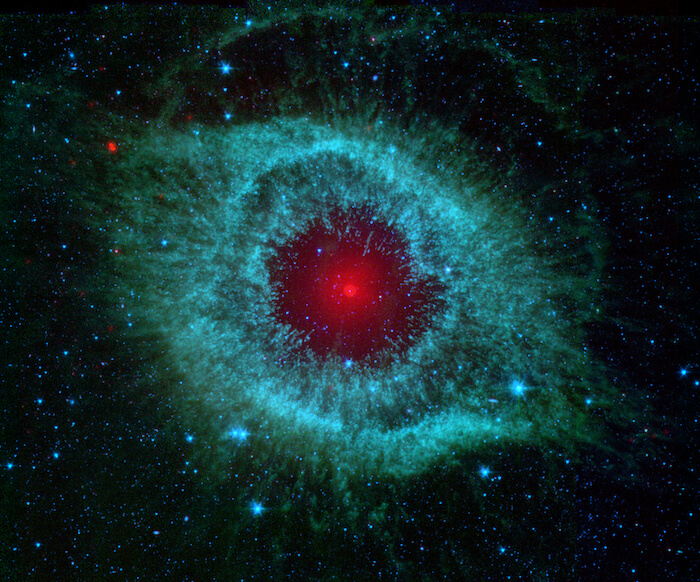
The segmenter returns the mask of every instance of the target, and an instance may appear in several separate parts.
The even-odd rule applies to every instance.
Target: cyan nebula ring
[[[308,120],[279,119],[269,124],[254,123],[215,128],[209,126],[159,127],[126,141],[114,190],[120,212],[109,224],[118,251],[114,258],[123,277],[116,289],[116,302],[134,318],[133,334],[154,330],[172,380],[171,401],[193,433],[201,433],[205,456],[216,450],[214,465],[226,457],[236,434],[263,441],[271,454],[304,459],[340,480],[370,474],[386,478],[413,475],[466,453],[501,443],[572,444],[597,438],[591,413],[610,399],[598,365],[588,356],[581,325],[596,316],[596,261],[589,258],[585,270],[575,256],[565,238],[550,237],[548,225],[539,224],[518,193],[503,189],[448,131],[433,126],[430,140],[389,126],[370,127],[346,122],[330,128]],[[309,222],[331,209],[371,207],[406,239],[414,270],[436,281],[441,306],[407,349],[386,354],[378,365],[343,357],[316,358],[300,349],[304,338],[274,315],[275,296],[268,267],[275,248],[298,235]]]

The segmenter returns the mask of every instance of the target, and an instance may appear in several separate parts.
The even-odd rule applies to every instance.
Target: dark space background
[[[232,12],[217,8],[94,8],[75,14],[1,15],[0,136],[0,202],[2,258],[0,312],[0,579],[9,580],[696,580],[698,576],[697,401],[700,384],[698,321],[698,244],[697,107],[696,21],[665,16],[620,17],[612,13],[473,15],[455,10],[445,25],[457,27],[467,19],[484,45],[498,41],[533,79],[517,93],[507,72],[474,90],[459,61],[420,40],[419,32],[402,40],[405,61],[384,62],[382,81],[387,106],[407,115],[461,119],[460,132],[479,143],[484,159],[496,169],[514,166],[534,179],[580,165],[579,179],[596,198],[609,241],[605,274],[607,322],[589,331],[591,347],[621,385],[635,386],[655,420],[634,425],[609,437],[618,458],[599,451],[580,451],[581,464],[559,476],[535,449],[523,449],[504,483],[493,497],[463,496],[464,489],[477,487],[469,478],[439,468],[396,493],[392,484],[376,484],[377,500],[396,501],[396,515],[377,537],[352,530],[358,519],[337,524],[337,501],[319,484],[310,484],[296,524],[280,529],[227,500],[238,498],[238,482],[215,483],[190,470],[184,435],[164,397],[136,389],[159,357],[131,339],[108,306],[92,274],[109,269],[110,240],[87,221],[80,197],[89,182],[93,188],[116,160],[109,150],[111,121],[123,115],[140,123],[166,114],[176,128],[191,121],[218,123],[224,113],[217,67],[234,55],[249,81],[240,84],[240,102],[224,104],[247,120],[262,120],[280,113],[286,72],[279,50],[286,43],[275,24],[262,25],[246,40],[214,50],[206,43],[230,26]],[[324,57],[314,33],[315,19],[301,19],[296,42],[310,68]],[[317,87],[284,89],[346,95],[352,109],[352,87],[339,63],[336,77],[321,79]],[[357,12],[351,28],[338,27],[335,46],[353,42],[369,13]],[[258,23],[269,17],[265,7],[249,6],[240,14]],[[297,534],[280,545],[279,530]],[[500,156],[506,143],[516,159]],[[497,529],[505,545],[492,543]],[[553,210],[566,203],[552,197]],[[316,521],[303,521],[306,510]]]

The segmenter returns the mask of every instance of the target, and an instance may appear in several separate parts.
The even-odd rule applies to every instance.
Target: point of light
[[[231,72],[232,68],[230,64],[226,62],[222,62],[219,67],[223,75],[227,75]]]
[[[344,285],[343,290],[343,294],[345,297],[352,298],[356,296],[358,292],[358,288],[356,284],[348,283]]]
[[[527,390],[527,388],[522,382],[516,381],[511,385],[511,391],[514,396],[518,398],[522,398]]]
[[[491,473],[491,472],[490,468],[484,466],[480,468],[479,473],[482,478],[488,478]]]
[[[258,516],[262,514],[262,513],[265,508],[261,504],[257,502],[253,502],[252,504],[251,502],[251,510],[254,516]]]

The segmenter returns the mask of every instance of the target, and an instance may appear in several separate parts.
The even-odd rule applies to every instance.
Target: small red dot
[[[117,143],[114,141],[109,141],[107,144],[107,148],[110,153],[116,153],[118,149]]]
[[[343,293],[346,297],[351,298],[356,296],[358,291],[358,287],[351,283],[349,283],[343,286]]]

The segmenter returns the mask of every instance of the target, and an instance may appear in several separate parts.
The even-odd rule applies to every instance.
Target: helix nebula
[[[628,127],[610,112],[615,69],[595,47],[616,43],[593,20],[575,50],[556,50],[580,29],[548,18],[505,19],[431,10],[379,10],[369,13],[330,9],[251,16],[235,11],[140,11],[122,21],[116,8],[93,16],[88,31],[110,21],[121,33],[84,36],[85,50],[71,52],[56,93],[36,91],[55,121],[34,125],[68,150],[52,184],[67,184],[72,209],[61,233],[80,232],[93,257],[75,299],[89,303],[84,335],[75,316],[65,330],[91,346],[78,357],[78,339],[62,342],[70,379],[87,375],[84,400],[94,412],[111,453],[87,456],[90,468],[106,457],[124,470],[116,500],[149,487],[118,511],[100,495],[88,505],[114,514],[101,521],[76,512],[76,530],[96,532],[92,539],[117,540],[97,549],[99,580],[122,568],[136,576],[128,556],[150,547],[153,580],[160,563],[173,579],[252,580],[595,580],[613,559],[588,560],[599,544],[580,501],[601,482],[636,483],[640,459],[661,459],[661,439],[644,390],[609,337],[637,337],[628,313],[651,314],[650,303],[637,302],[642,285],[625,297],[618,277],[634,278],[622,255],[610,208],[617,188],[627,189],[625,210],[651,203],[622,178],[626,164],[616,165]],[[91,469],[75,508],[113,488],[105,470]],[[78,104],[75,115],[54,102],[62,90]],[[631,559],[609,567],[636,580]],[[20,99],[5,109],[30,116]]]

